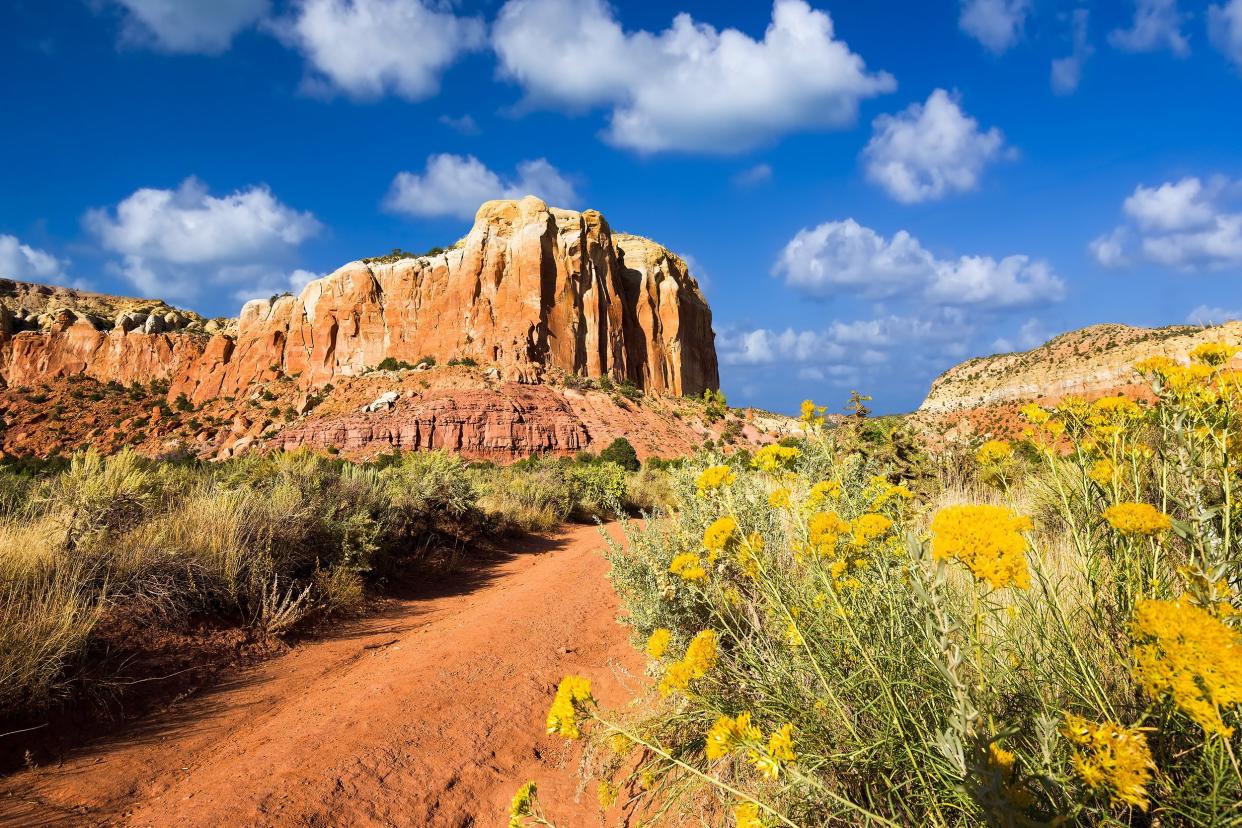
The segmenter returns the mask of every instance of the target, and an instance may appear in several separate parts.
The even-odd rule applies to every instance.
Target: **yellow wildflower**
[[[796,757],[793,748],[792,725],[786,724],[770,735],[767,745],[761,748],[753,748],[748,751],[748,759],[766,778],[774,780],[778,778],[782,765],[795,761]]]
[[[1021,533],[1031,528],[1031,519],[1016,514],[1006,507],[990,505],[959,505],[942,508],[934,517],[931,525],[933,557],[940,560],[955,558],[967,566],[977,580],[986,581],[994,588],[1013,586],[1022,589],[1029,587],[1029,573],[1025,556],[1027,541]]]
[[[1170,517],[1147,503],[1121,503],[1108,507],[1103,513],[1104,519],[1117,531],[1123,535],[1132,536],[1152,536],[1160,534],[1171,528]]]
[[[737,529],[737,524],[734,518],[727,515],[716,520],[705,529],[703,540],[704,547],[711,551],[723,550],[733,536]]]
[[[1006,441],[993,439],[982,444],[977,450],[975,455],[978,462],[987,465],[998,464],[1012,457],[1013,453],[1012,446]]]
[[[850,527],[853,543],[859,546],[863,546],[876,539],[884,536],[893,528],[893,522],[887,516],[875,513],[868,513],[855,518],[852,522]]]
[[[576,739],[581,735],[577,718],[577,706],[594,702],[591,695],[589,679],[579,676],[570,675],[563,678],[558,687],[554,700],[547,717],[547,733],[552,734],[559,734],[571,739]]]
[[[1012,774],[1016,759],[1015,754],[998,746],[995,742],[988,744],[988,754],[989,764],[1001,771],[1003,775],[1007,778]]]
[[[1135,677],[1153,698],[1169,698],[1209,734],[1216,733],[1228,738],[1234,730],[1224,724],[1220,711],[1242,703],[1242,637],[1203,609],[1186,601],[1142,600],[1136,606],[1130,631],[1136,642],[1133,652]]]
[[[1090,417],[1115,422],[1136,419],[1142,416],[1142,410],[1132,399],[1119,395],[1098,398],[1090,405]]]
[[[709,629],[700,632],[693,638],[687,648],[683,661],[691,670],[691,678],[699,679],[716,666],[718,654],[717,643],[717,636],[714,630]]]
[[[760,448],[755,454],[752,460],[752,466],[756,469],[771,473],[787,468],[801,455],[800,450],[794,447],[772,444]]]
[[[781,487],[771,491],[768,500],[769,505],[773,508],[788,508],[790,505],[790,493],[788,489]]]
[[[1041,425],[1047,422],[1051,418],[1051,414],[1045,409],[1035,403],[1031,403],[1020,408],[1021,415],[1028,421],[1035,425]]]
[[[669,572],[678,575],[683,579],[689,581],[696,581],[706,578],[707,573],[698,555],[692,552],[683,552],[674,557],[670,564]]]
[[[1223,365],[1233,358],[1239,351],[1239,347],[1220,342],[1206,342],[1198,345],[1190,351],[1189,355],[1191,359],[1199,363],[1214,367]]]
[[[804,423],[815,426],[822,426],[825,421],[824,414],[827,410],[825,406],[816,406],[811,400],[807,399],[802,402],[800,409],[800,415],[799,420]]]
[[[809,491],[806,503],[807,507],[812,510],[819,509],[827,499],[835,500],[840,498],[842,491],[842,485],[837,481],[822,481],[814,484]]]
[[[793,748],[792,729],[792,724],[786,724],[770,735],[768,746],[768,753],[783,762],[794,762],[796,758]]]
[[[721,487],[730,485],[735,481],[736,475],[728,465],[718,465],[709,467],[699,474],[696,480],[697,493],[702,496]]]
[[[643,770],[639,778],[640,787],[644,790],[651,790],[655,785],[657,780],[655,774],[648,770]]]
[[[742,597],[740,592],[735,587],[729,586],[724,591],[724,597],[729,604],[734,607],[740,607],[742,604]]]
[[[629,753],[634,743],[625,734],[618,732],[614,732],[608,738],[609,748],[618,756],[624,756]]]
[[[751,724],[751,713],[743,712],[735,718],[724,716],[719,717],[710,729],[706,738],[706,755],[709,760],[719,759],[730,754],[748,742],[758,741],[762,736],[761,730]]]
[[[736,806],[733,812],[736,828],[765,828],[765,825],[759,815],[759,806],[753,802],[743,802]]]
[[[1065,425],[1064,421],[1056,419],[1051,419],[1044,423],[1045,430],[1054,437],[1063,434],[1065,430]]]
[[[1072,758],[1075,770],[1084,783],[1093,790],[1107,789],[1112,804],[1123,804],[1146,810],[1148,806],[1147,785],[1150,781],[1154,764],[1144,733],[1138,728],[1128,728],[1109,722],[1097,724],[1072,714],[1066,714],[1062,732],[1076,748]]]
[[[671,630],[664,628],[658,628],[652,632],[647,641],[645,647],[646,654],[654,659],[661,659],[667,650],[671,637]]]
[[[597,799],[601,808],[606,810],[614,804],[618,795],[618,791],[617,787],[607,780],[602,780],[598,782],[597,791]]]
[[[829,555],[833,553],[839,537],[850,529],[850,525],[834,512],[817,512],[811,516],[808,522],[808,536],[812,547],[812,551],[820,555]]]
[[[513,797],[509,813],[510,817],[509,828],[521,828],[524,818],[532,815],[537,788],[535,781],[529,781],[520,787]]]
[[[786,639],[791,647],[800,647],[805,643],[803,638],[795,623],[791,621],[787,624],[786,633]]]
[[[688,665],[681,661],[677,661],[669,664],[666,668],[657,689],[661,696],[668,696],[674,691],[685,691],[693,677],[693,671]]]
[[[1110,459],[1102,459],[1097,461],[1093,464],[1088,472],[1088,477],[1093,481],[1101,486],[1107,487],[1112,485],[1116,478],[1117,474],[1117,469]]]

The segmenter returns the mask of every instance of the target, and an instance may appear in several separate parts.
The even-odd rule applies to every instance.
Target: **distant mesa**
[[[0,386],[16,388],[89,380],[116,387],[156,384],[155,416],[174,401],[186,411],[211,410],[216,421],[238,409],[230,433],[196,415],[193,451],[203,456],[238,443],[288,444],[276,434],[301,433],[291,440],[369,449],[443,447],[484,456],[533,450],[572,451],[597,442],[581,413],[561,405],[583,384],[632,389],[653,400],[697,397],[720,386],[711,311],[686,262],[653,240],[613,232],[600,212],[560,210],[532,196],[483,203],[467,236],[448,248],[421,255],[403,253],[358,260],[306,285],[300,293],[247,302],[236,319],[208,319],[163,303],[0,279]],[[32,423],[24,443],[6,432],[5,450],[52,450],[44,428]],[[386,392],[398,393],[400,402],[359,422],[359,407]],[[322,411],[337,410],[337,426],[310,426],[300,420],[323,402]],[[102,425],[86,442],[106,447],[128,436]],[[151,414],[128,418],[171,443],[185,434],[153,427]],[[416,378],[378,367],[444,368]],[[12,421],[21,401],[10,400],[1,406]],[[517,388],[554,385],[553,394]],[[594,424],[595,431],[618,432],[620,426]],[[675,443],[702,439],[688,433]]]

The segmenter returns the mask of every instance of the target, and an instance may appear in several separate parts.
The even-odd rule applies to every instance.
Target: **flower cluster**
[[[658,628],[652,632],[647,641],[645,647],[645,652],[652,658],[657,660],[663,657],[667,649],[671,639],[671,630],[664,628]]]
[[[736,475],[729,465],[716,465],[707,468],[698,475],[695,482],[696,489],[699,496],[705,496],[710,492],[735,483]]]
[[[1032,527],[1030,518],[1016,514],[1006,507],[990,505],[960,505],[946,507],[937,512],[931,523],[933,557],[939,560],[954,558],[964,563],[978,581],[987,581],[994,589],[1012,586],[1022,589],[1029,587],[1029,573],[1025,556],[1028,544],[1022,533]]]
[[[1158,535],[1170,529],[1171,525],[1170,517],[1149,504],[1143,503],[1118,503],[1104,510],[1103,517],[1114,530],[1125,536],[1153,536]]]
[[[675,556],[670,563],[669,572],[678,576],[687,581],[695,581],[707,578],[707,572],[700,557],[695,552],[684,552]]]
[[[805,501],[806,508],[812,511],[818,510],[829,500],[839,500],[842,493],[842,485],[837,481],[821,481],[812,485]]]
[[[1137,603],[1131,628],[1136,643],[1133,650],[1135,678],[1155,698],[1169,698],[1208,733],[1230,737],[1234,729],[1225,725],[1221,715],[1222,710],[1242,703],[1242,637],[1204,610],[1184,600],[1175,601],[1145,600]]]
[[[811,399],[807,399],[801,403],[799,421],[811,426],[823,426],[825,422],[825,415],[827,408],[824,406],[816,406]]]
[[[996,465],[1008,460],[1013,456],[1013,449],[1008,441],[992,439],[982,444],[976,451],[975,455],[978,462],[985,465]]]
[[[1146,737],[1140,729],[1124,727],[1110,722],[1094,723],[1074,714],[1067,714],[1062,729],[1063,734],[1075,747],[1072,760],[1078,776],[1092,790],[1106,790],[1114,804],[1122,804],[1146,810],[1149,804],[1147,791],[1154,765]]]
[[[688,646],[683,659],[668,665],[658,687],[660,694],[666,696],[675,691],[685,691],[693,680],[701,679],[716,666],[718,658],[717,636],[714,630],[709,629],[700,632],[693,638]]]
[[[783,765],[796,761],[794,749],[792,724],[786,724],[771,733],[766,743],[762,742],[762,731],[752,724],[750,712],[743,712],[734,718],[720,716],[709,730],[706,739],[706,756],[714,761],[742,749],[746,749],[748,761],[757,768],[762,775],[770,779],[777,779]]]
[[[718,552],[724,550],[728,544],[734,537],[737,531],[737,521],[728,515],[715,520],[704,530],[703,543],[704,548],[711,552]]]
[[[866,513],[854,519],[850,525],[851,539],[854,545],[861,547],[866,545],[875,540],[880,539],[887,535],[893,528],[893,521],[885,515],[874,513]]]
[[[733,815],[735,820],[736,828],[765,828],[765,824],[760,817],[759,812],[759,807],[753,802],[744,802],[737,805],[734,809]]]
[[[1240,351],[1239,347],[1220,342],[1206,342],[1198,345],[1190,351],[1189,356],[1196,362],[1210,366],[1222,366],[1231,360]]]
[[[817,512],[810,517],[807,523],[808,536],[811,553],[825,557],[833,555],[839,538],[844,534],[850,531],[850,524],[843,519],[834,512]]]
[[[595,702],[591,694],[589,679],[579,676],[570,675],[563,678],[559,685],[552,705],[547,716],[546,726],[548,734],[559,734],[571,739],[578,739],[581,734],[577,715],[579,706]]]
[[[532,815],[537,791],[536,782],[530,781],[521,786],[515,794],[512,800],[509,812],[509,828],[522,828],[524,819]]]
[[[795,447],[772,444],[760,448],[755,454],[752,460],[752,466],[759,470],[772,473],[788,469],[801,454],[800,450]]]
[[[1087,474],[1092,481],[1103,487],[1109,487],[1114,483],[1117,477],[1117,470],[1115,465],[1110,459],[1101,459],[1094,462]]]

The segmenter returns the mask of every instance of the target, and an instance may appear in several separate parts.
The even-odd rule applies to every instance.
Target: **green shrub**
[[[618,437],[599,453],[599,461],[604,462],[611,462],[628,471],[637,471],[641,466],[633,446],[625,437]]]

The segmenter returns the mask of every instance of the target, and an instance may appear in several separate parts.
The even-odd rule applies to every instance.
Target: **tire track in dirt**
[[[449,584],[397,599],[380,615],[347,625],[329,638],[304,644],[65,757],[61,764],[21,772],[0,781],[0,824],[30,826],[122,825],[127,826],[482,826],[503,825],[508,801],[522,781],[536,779],[551,816],[568,827],[599,824],[592,791],[577,795],[576,754],[571,745],[543,733],[543,720],[557,681],[565,673],[589,674],[604,704],[621,704],[643,688],[642,657],[628,644],[626,630],[615,622],[619,604],[607,579],[602,539],[595,527],[574,526],[553,537],[514,544],[508,553],[467,570]]]

